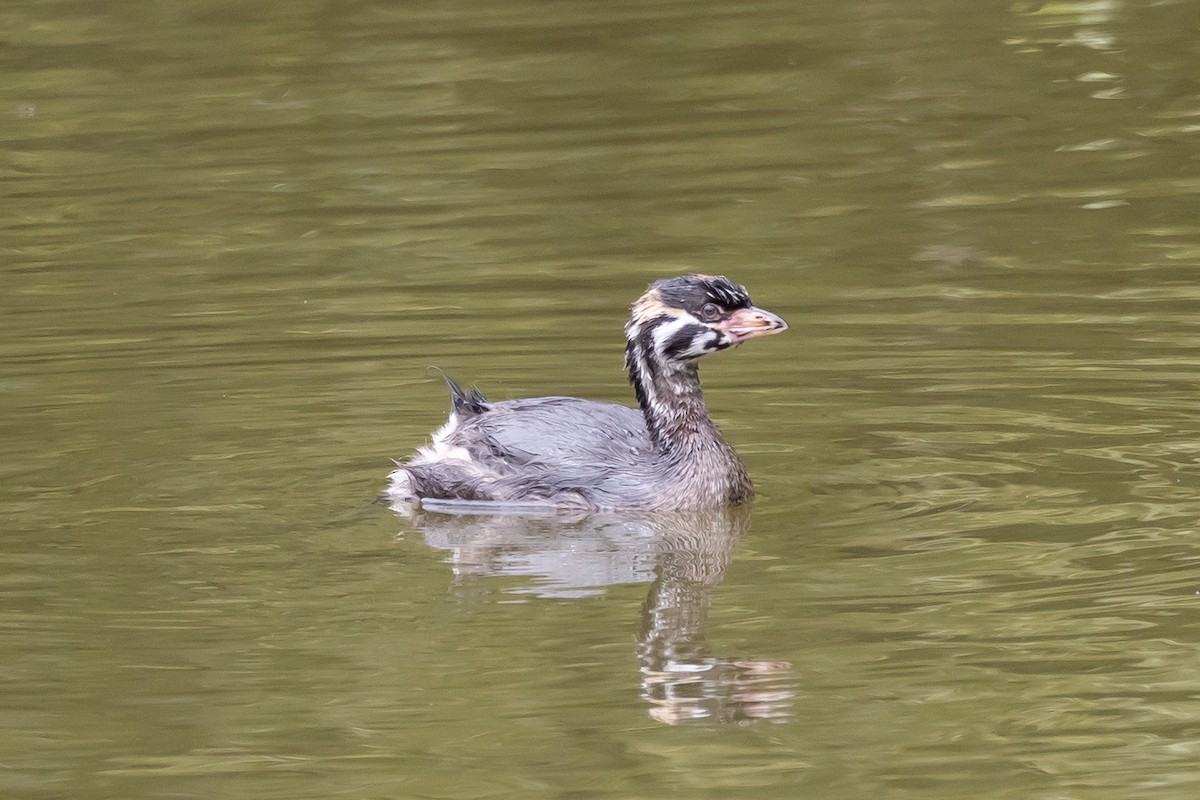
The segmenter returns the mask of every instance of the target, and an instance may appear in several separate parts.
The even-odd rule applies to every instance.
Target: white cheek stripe
[[[702,333],[697,335],[693,338],[691,346],[684,355],[696,357],[704,355],[714,351],[721,338],[721,333],[711,330],[707,330]]]
[[[656,347],[661,347],[665,340],[672,336],[688,324],[691,321],[685,317],[679,317],[667,322],[662,323],[655,328],[653,332],[653,337]]]
[[[724,337],[722,333],[705,327],[703,331],[696,333],[692,338],[687,349],[679,353],[677,358],[690,358],[703,356],[718,349]],[[688,326],[694,325],[703,326],[700,321],[689,315],[684,315],[670,322],[662,324],[654,330],[652,337],[655,351],[660,358],[664,358],[663,350],[667,344],[679,331]]]
[[[655,352],[662,356],[665,345],[674,335],[684,328],[693,323],[693,320],[689,317],[680,317],[672,321],[661,324],[654,329],[652,336],[654,344]]]

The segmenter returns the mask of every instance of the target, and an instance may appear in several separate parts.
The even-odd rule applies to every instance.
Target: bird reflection
[[[701,723],[742,723],[758,720],[787,720],[796,688],[789,662],[725,657],[712,653],[705,635],[713,591],[722,581],[739,538],[749,529],[750,511],[744,507],[705,511],[623,515],[597,515],[580,518],[445,514],[414,511],[406,506],[403,510],[429,546],[446,551],[457,580],[470,576],[522,576],[535,578],[532,586],[509,590],[556,598],[602,595],[608,585],[649,582],[636,648],[641,677],[641,693],[651,717],[666,724]]]

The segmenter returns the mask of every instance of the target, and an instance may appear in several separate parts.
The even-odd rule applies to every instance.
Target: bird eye
[[[700,317],[703,321],[710,322],[716,321],[721,315],[721,309],[715,304],[710,302],[703,305],[700,310]]]

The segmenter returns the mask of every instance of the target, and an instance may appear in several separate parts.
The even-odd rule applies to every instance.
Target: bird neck
[[[728,448],[717,427],[710,417],[703,397],[696,365],[692,362],[664,363],[631,340],[626,349],[626,366],[652,442],[664,453],[675,454],[681,450],[716,445],[722,449]]]

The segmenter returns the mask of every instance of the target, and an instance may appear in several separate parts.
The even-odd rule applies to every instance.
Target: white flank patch
[[[447,422],[433,433],[429,445],[419,447],[411,460],[406,464],[398,463],[398,468],[389,474],[390,483],[387,494],[394,499],[405,499],[414,497],[408,474],[406,470],[406,465],[420,465],[450,460],[471,463],[472,457],[465,447],[450,443],[456,433],[459,422],[457,414],[451,413]]]
[[[393,471],[389,475],[389,485],[386,491],[387,495],[394,500],[401,500],[414,497],[408,475],[404,468],[400,467]]]
[[[418,448],[416,456],[410,462],[416,464],[432,463],[446,460],[471,461],[470,453],[462,446],[451,444],[450,441],[456,432],[459,421],[457,414],[451,413],[447,422],[432,435],[430,444]]]

